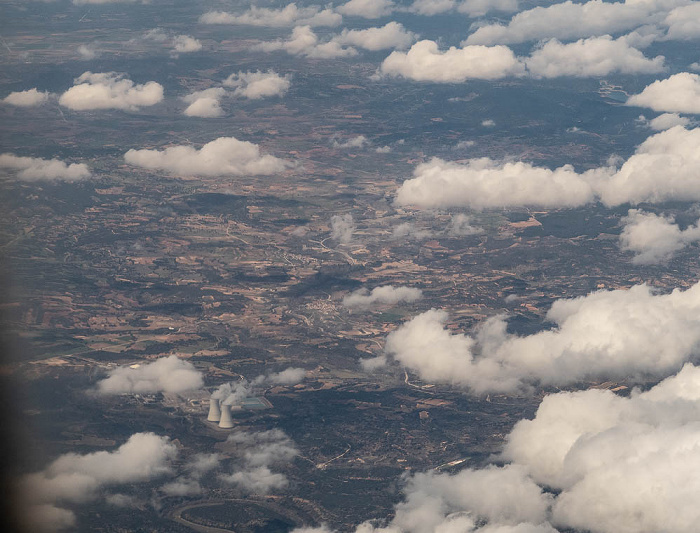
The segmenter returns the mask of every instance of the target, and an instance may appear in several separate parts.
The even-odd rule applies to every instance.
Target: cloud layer
[[[199,175],[212,176],[235,175],[269,175],[284,171],[290,165],[285,161],[274,156],[261,154],[258,145],[245,141],[240,141],[233,137],[221,137],[204,145],[200,150],[190,146],[173,146],[161,151],[157,150],[129,150],[124,157],[126,162],[132,165],[150,169],[165,170],[177,175]]]

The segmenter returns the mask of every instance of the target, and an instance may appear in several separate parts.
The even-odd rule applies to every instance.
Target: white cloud
[[[357,50],[351,47],[345,47],[336,40],[331,40],[320,44],[318,37],[309,26],[298,26],[293,29],[292,34],[288,40],[280,40],[261,43],[253,47],[253,49],[267,52],[281,50],[285,51],[289,54],[303,56],[320,59],[324,59],[342,57],[348,57],[357,55]]]
[[[688,126],[690,123],[690,119],[683,117],[676,113],[665,113],[647,122],[650,128],[657,131],[663,131],[671,128],[675,126]]]
[[[398,225],[393,229],[391,239],[396,240],[406,239],[407,240],[424,240],[434,236],[433,232],[427,229],[421,228],[410,222],[405,222]]]
[[[179,359],[175,354],[146,364],[141,365],[136,368],[128,367],[118,367],[110,372],[109,377],[98,382],[97,386],[99,394],[130,394],[164,392],[177,393],[200,388],[203,384],[202,374],[189,362]]]
[[[178,53],[189,53],[199,51],[202,49],[202,45],[199,40],[190,36],[184,35],[180,35],[173,38],[173,43],[174,51]]]
[[[486,119],[481,122],[481,125],[485,127],[494,127],[496,124],[494,120],[490,119]]]
[[[112,72],[106,73],[93,73],[88,71],[84,73],[74,81],[74,85],[59,97],[59,104],[74,110],[112,109],[135,110],[142,107],[155,105],[163,100],[163,88],[159,83],[152,81],[142,84],[135,84],[123,75]]]
[[[692,40],[700,37],[700,3],[694,2],[690,4],[678,7],[670,11],[663,24],[668,28],[665,38],[669,40]]]
[[[224,88],[212,88],[195,92],[187,96],[183,97],[183,101],[190,104],[183,113],[187,116],[210,118],[223,116],[224,112],[221,107],[221,99],[225,96],[226,92]]]
[[[635,286],[628,290],[598,291],[583,297],[556,301],[545,316],[555,327],[532,335],[521,337],[506,333],[506,321],[500,316],[489,319],[478,328],[475,337],[452,333],[445,327],[448,317],[446,312],[433,310],[418,315],[388,335],[385,347],[387,354],[428,381],[449,383],[464,387],[476,393],[491,391],[515,392],[528,389],[532,385],[563,385],[586,379],[644,379],[664,377],[677,370],[696,353],[700,343],[700,283],[685,291],[676,290],[668,294],[656,294],[646,285]]]
[[[412,179],[406,180],[397,192],[396,203],[403,206],[414,205],[430,208],[468,206],[479,209],[502,207],[508,205],[533,205],[557,207],[582,205],[594,199],[593,191],[587,179],[587,174],[577,174],[570,165],[551,170],[520,162],[510,163],[500,163],[486,158],[469,160],[466,164],[451,163],[437,158],[417,166]]]
[[[17,178],[28,181],[52,180],[75,181],[89,177],[91,174],[87,166],[82,163],[77,163],[67,164],[61,160],[55,159],[48,160],[39,158],[17,156],[9,153],[0,154],[0,168],[6,168],[18,170]]]
[[[344,15],[361,17],[368,19],[374,19],[390,15],[396,7],[392,0],[351,0],[337,8],[338,12]]]
[[[155,150],[129,150],[124,156],[127,163],[144,168],[165,170],[178,175],[201,175],[212,176],[235,175],[267,175],[282,172],[288,166],[288,162],[270,155],[262,155],[258,145],[245,141],[240,141],[233,137],[221,137],[204,145],[200,150],[190,146],[173,146],[161,151]]]
[[[312,27],[329,26],[338,26],[342,21],[342,16],[328,8],[324,9],[318,6],[297,7],[296,3],[291,3],[282,8],[276,9],[252,7],[244,13],[237,15],[219,11],[208,12],[201,16],[199,22],[206,24],[231,24],[276,27],[289,27],[297,25],[302,26],[307,25]]]
[[[177,450],[167,437],[161,437],[151,433],[136,433],[129,438],[127,442],[112,452],[101,451],[83,455],[72,453],[62,455],[40,472],[24,476],[21,481],[22,492],[28,507],[27,516],[41,529],[55,530],[71,526],[76,522],[72,512],[56,506],[61,503],[80,503],[95,499],[102,487],[149,481],[154,478],[171,473],[170,464],[177,454]],[[59,524],[53,524],[52,520],[57,520]]]
[[[49,101],[49,93],[39,91],[35,88],[33,88],[28,90],[11,93],[2,100],[4,103],[15,106],[22,107],[34,107],[42,105]]]
[[[332,142],[332,146],[335,148],[349,149],[354,148],[361,148],[368,144],[369,142],[365,136],[360,135],[350,138],[343,142],[338,142],[335,138]]]
[[[450,11],[456,7],[456,0],[414,0],[409,9],[412,12],[425,16],[432,16]]]
[[[627,217],[621,219],[624,225],[620,237],[620,246],[622,250],[635,252],[635,256],[631,261],[636,264],[652,264],[666,262],[677,252],[690,243],[700,241],[700,229],[697,224],[682,231],[672,217],[664,217],[634,209],[630,209]]]
[[[280,372],[258,376],[253,382],[254,385],[269,384],[294,385],[303,381],[306,376],[306,370],[302,368],[290,367]]]
[[[242,97],[250,99],[258,99],[277,96],[283,96],[289,89],[291,84],[289,76],[281,76],[272,70],[265,72],[258,71],[252,72],[246,72],[240,71],[229,76],[223,83],[224,86],[234,88],[234,96]]]
[[[163,485],[160,490],[166,495],[176,497],[192,496],[200,494],[204,491],[203,490],[199,482],[196,480],[188,478],[179,478]]]
[[[457,237],[462,236],[466,236],[480,234],[485,231],[480,227],[472,226],[472,217],[468,215],[459,213],[452,216],[446,232],[450,236]]]
[[[664,56],[658,56],[653,59],[646,58],[642,52],[630,46],[625,36],[614,40],[610,35],[582,39],[573,43],[563,44],[555,39],[544,43],[532,52],[531,56],[524,61],[531,76],[549,78],[564,76],[586,77],[593,76],[604,76],[614,72],[619,72],[624,74],[639,73],[657,73],[664,70]]]
[[[355,226],[352,214],[347,214],[341,215],[333,215],[331,218],[331,238],[342,244],[347,244],[351,242],[355,230]]]
[[[360,289],[352,293],[345,296],[342,303],[346,307],[361,309],[368,309],[376,304],[383,305],[395,305],[400,302],[406,302],[411,303],[423,298],[422,290],[404,286],[395,287],[390,285],[386,285],[373,288],[371,292],[366,289]]]
[[[513,12],[518,10],[518,0],[464,0],[458,7],[458,12],[465,13],[472,17],[477,17],[482,16],[492,11],[509,12]]]
[[[509,76],[518,76],[524,74],[524,66],[507,46],[465,46],[461,48],[450,47],[447,51],[439,51],[437,42],[424,40],[413,45],[408,52],[394,51],[384,60],[380,68],[381,73],[388,76],[399,76],[418,81],[428,81],[446,83],[464,82],[468,79],[498,79]]]
[[[360,359],[360,364],[363,370],[367,372],[372,372],[387,365],[387,358],[384,354],[376,357],[370,358],[366,358]]]
[[[700,128],[689,130],[677,126],[652,136],[642,143],[620,168],[602,167],[578,173],[569,165],[552,170],[521,162],[499,162],[486,158],[469,160],[465,163],[452,163],[437,158],[416,167],[413,178],[406,180],[397,191],[396,204],[402,206],[412,205],[427,208],[441,208],[466,206],[478,209],[512,206],[573,207],[593,202],[598,198],[608,206],[630,203],[700,200]]]
[[[222,481],[235,486],[245,492],[260,494],[266,494],[273,490],[284,488],[289,483],[285,475],[272,472],[270,466],[289,463],[300,453],[291,440],[282,430],[274,429],[269,431],[257,432],[249,432],[237,431],[228,436],[227,443],[235,443],[238,454],[242,456],[243,464],[242,468],[231,474],[225,474],[218,476]]]
[[[630,398],[619,397],[608,391],[592,390],[546,396],[533,419],[519,422],[508,437],[504,457],[525,467],[535,481],[561,491],[555,499],[552,512],[555,523],[564,527],[607,533],[650,533],[656,531],[695,532],[700,515],[695,496],[700,487],[694,472],[700,465],[700,404],[697,392],[700,384],[700,369],[687,364],[679,374],[667,379],[646,393],[634,392]]]
[[[78,46],[77,51],[79,55],[82,60],[91,60],[96,58],[100,55],[99,51],[95,47],[95,45],[91,44],[86,45],[82,44]]]
[[[73,5],[98,5],[114,3],[123,3],[127,4],[134,3],[148,3],[148,0],[72,0]]]
[[[634,106],[647,107],[659,112],[672,112],[700,114],[700,75],[685,72],[673,75],[666,79],[656,81],[649,85],[639,94],[631,96],[627,101],[627,105]]]
[[[497,23],[480,27],[468,37],[466,43],[487,45],[516,43],[554,38],[566,40],[617,33],[647,25],[661,23],[671,9],[676,6],[688,4],[691,0],[628,0],[624,2],[605,2],[601,0],[593,0],[583,3],[568,1],[552,5],[536,7],[516,14],[507,25]]]
[[[372,51],[388,49],[404,49],[409,47],[417,38],[416,34],[406,30],[402,24],[392,21],[381,27],[370,28],[363,30],[350,30],[344,29],[340,34],[333,38],[333,40],[343,45],[350,45]]]
[[[700,201],[700,135],[700,128],[687,130],[679,125],[651,136],[643,142],[612,177],[594,184],[598,190],[603,203],[610,206],[629,202],[633,204],[644,202],[661,203],[667,201]]]
[[[512,462],[502,467],[492,465],[479,469],[465,469],[454,475],[432,472],[415,474],[407,478],[403,500],[394,507],[392,519],[382,521],[384,528],[367,521],[356,528],[356,533],[557,533],[555,526],[567,531],[588,531],[598,533],[653,533],[664,531],[691,533],[696,530],[700,515],[697,499],[700,484],[696,472],[700,465],[700,369],[688,364],[676,375],[665,380],[646,392],[634,391],[627,399],[605,390],[566,392],[545,396],[533,420],[521,420],[508,435],[501,459]],[[329,533],[328,527],[298,529],[293,533]]]

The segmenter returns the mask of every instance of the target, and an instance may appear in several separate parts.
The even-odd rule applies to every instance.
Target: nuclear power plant
[[[234,427],[234,425],[231,413],[231,406],[227,405],[222,405],[220,411],[220,415],[219,428],[225,429],[229,429]]]
[[[211,398],[209,405],[209,411],[207,419],[209,421],[216,422],[220,421],[221,417],[221,412],[219,399]]]

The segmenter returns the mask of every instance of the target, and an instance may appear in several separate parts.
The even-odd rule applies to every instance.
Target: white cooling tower
[[[221,415],[219,423],[219,428],[229,429],[234,427],[234,423],[231,414],[231,409],[229,405],[221,405]]]
[[[221,411],[219,403],[219,399],[211,398],[210,400],[208,417],[207,419],[208,421],[217,422],[221,419]]]

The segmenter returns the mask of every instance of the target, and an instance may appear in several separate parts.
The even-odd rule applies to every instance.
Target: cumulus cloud
[[[340,142],[336,139],[333,139],[332,144],[333,148],[340,148],[344,149],[353,148],[361,148],[368,144],[369,142],[365,136],[359,135],[342,142]]]
[[[235,486],[246,493],[266,494],[273,490],[284,488],[288,483],[286,476],[280,473],[276,473],[271,470],[272,466],[285,464],[290,462],[300,453],[289,437],[282,431],[277,429],[260,432],[247,432],[239,431],[232,433],[228,438],[226,442],[236,444],[237,453],[241,456],[242,467],[231,474],[223,474],[218,477],[226,483]]]
[[[268,8],[260,8],[253,6],[243,13],[237,15],[219,11],[210,11],[201,16],[199,22],[206,24],[231,24],[274,27],[290,27],[295,25],[316,27],[327,26],[338,26],[342,21],[342,16],[331,9],[318,6],[297,7],[296,3],[291,3],[280,9]]]
[[[609,34],[564,44],[555,39],[544,42],[534,49],[529,57],[516,57],[510,48],[501,45],[495,46],[470,45],[463,41],[461,49],[453,47],[442,53],[434,41],[419,41],[407,53],[395,52],[385,59],[380,68],[381,73],[388,76],[402,76],[411,80],[450,83],[464,82],[468,79],[499,79],[511,76],[531,76],[537,78],[550,78],[566,76],[586,77],[607,75],[614,72],[630,73],[656,73],[664,70],[664,56],[648,58],[632,44],[634,40],[628,36],[613,39]]]
[[[518,0],[465,0],[457,6],[459,12],[467,14],[472,17],[477,17],[482,16],[492,11],[509,12],[513,12],[518,10]]]
[[[73,110],[117,109],[126,110],[136,110],[142,107],[155,105],[163,100],[163,88],[159,83],[152,81],[142,84],[135,84],[121,74],[112,72],[104,73],[94,73],[87,71],[74,80],[74,85],[60,96],[58,104]]]
[[[188,35],[178,35],[172,36],[171,32],[167,32],[161,28],[155,28],[145,32],[142,37],[143,40],[166,44],[171,47],[174,58],[180,53],[190,53],[200,51],[203,47],[201,42],[197,39]]]
[[[313,31],[310,26],[298,26],[293,29],[292,34],[288,40],[279,40],[261,43],[255,46],[254,49],[267,52],[280,50],[285,51],[291,55],[305,56],[310,58],[323,59],[354,56],[358,53],[356,49],[351,47],[344,47],[339,41],[331,39],[330,41],[320,43],[318,37]]]
[[[268,175],[282,172],[289,164],[285,161],[270,155],[262,155],[258,145],[245,141],[240,141],[233,137],[221,137],[206,144],[200,150],[190,146],[173,146],[161,151],[155,150],[129,150],[124,157],[127,163],[144,168],[164,170],[180,175],[202,175],[211,176],[234,175]]]
[[[99,5],[113,3],[147,3],[148,0],[72,0],[73,5]]]
[[[700,228],[698,223],[683,230],[677,225],[672,217],[665,217],[635,209],[630,209],[627,217],[622,218],[623,228],[620,237],[620,248],[625,251],[631,251],[636,254],[631,261],[636,264],[653,264],[666,262],[678,251],[682,249],[690,243],[700,241]]]
[[[700,37],[700,3],[693,2],[688,5],[683,5],[675,8],[669,12],[664,21],[664,25],[668,28],[664,39],[671,40],[692,40]]]
[[[177,450],[167,437],[161,437],[151,433],[135,433],[124,444],[114,451],[101,451],[83,455],[71,453],[60,456],[42,471],[25,476],[21,481],[21,488],[28,505],[27,514],[38,530],[54,530],[75,525],[75,517],[72,512],[57,506],[64,503],[81,503],[94,499],[104,487],[148,481],[157,477],[171,473],[171,463],[177,454]]]
[[[433,232],[427,229],[421,228],[411,222],[405,222],[398,225],[393,229],[391,237],[392,240],[422,240],[430,238],[434,236]]]
[[[190,104],[184,111],[185,115],[194,117],[211,118],[223,116],[224,112],[221,106],[221,99],[225,96],[226,92],[224,88],[211,88],[204,90],[195,92],[187,96],[183,97],[183,101]]]
[[[355,529],[355,533],[403,532],[408,533],[556,533],[561,530],[603,533],[651,533],[662,531],[689,533],[696,531],[700,513],[696,498],[700,485],[696,474],[700,461],[700,369],[687,363],[677,375],[668,378],[646,392],[634,391],[626,398],[607,390],[564,392],[546,396],[541,403],[533,420],[521,420],[509,434],[500,461],[511,461],[502,468],[492,465],[479,469],[466,469],[454,475],[432,472],[415,474],[406,478],[403,500],[395,506],[392,518],[381,528],[367,521]],[[294,533],[328,533],[328,527],[298,530]]]
[[[690,123],[690,119],[683,117],[676,113],[665,113],[647,122],[650,128],[657,131],[663,131],[671,128],[675,126],[688,126]]]
[[[630,398],[619,397],[608,391],[593,390],[552,395],[543,400],[534,419],[519,422],[508,437],[504,457],[525,467],[533,479],[559,491],[552,509],[553,522],[564,527],[601,532],[649,532],[665,530],[688,533],[695,530],[700,514],[694,496],[700,488],[693,472],[700,463],[700,399],[697,393],[700,380],[700,369],[687,364],[678,375],[668,378],[646,393],[634,392]]]
[[[289,76],[281,76],[272,70],[265,72],[258,71],[252,72],[246,72],[240,71],[229,76],[223,83],[224,86],[234,88],[233,94],[238,97],[242,97],[250,99],[258,99],[277,96],[283,96],[289,89],[291,84]]]
[[[456,7],[456,0],[414,0],[409,9],[409,11],[425,16],[431,16],[451,11]]]
[[[331,217],[331,238],[342,244],[347,244],[351,242],[355,229],[355,225],[352,214],[346,214],[342,215],[335,215]]]
[[[55,159],[48,160],[39,158],[17,156],[9,153],[0,154],[0,168],[6,168],[18,171],[17,176],[20,180],[31,181],[50,180],[71,181],[75,181],[90,177],[91,174],[86,164],[80,163],[67,164],[61,160]]]
[[[402,24],[392,21],[381,27],[377,27],[360,30],[349,30],[345,29],[337,36],[332,39],[342,45],[350,45],[372,51],[388,49],[404,49],[409,47],[417,38],[416,34],[406,30]]]
[[[478,209],[500,207],[507,205],[535,205],[555,207],[582,205],[593,200],[593,190],[587,178],[589,173],[579,174],[569,165],[551,170],[520,162],[497,162],[487,158],[469,160],[466,164],[452,163],[437,158],[417,166],[413,178],[405,181],[398,191],[396,201],[398,205],[417,205],[430,208],[468,206]]]
[[[507,46],[465,46],[460,48],[452,47],[445,51],[440,51],[436,42],[428,40],[422,40],[413,45],[408,52],[393,51],[381,64],[380,71],[385,76],[399,76],[418,81],[430,81],[444,83],[464,82],[468,79],[498,79],[509,76],[524,75],[524,66]]]
[[[271,374],[265,380],[270,383],[277,384],[291,385],[299,383],[306,377],[306,369],[290,367],[280,372]]]
[[[677,370],[695,355],[700,344],[700,322],[694,318],[700,307],[700,283],[684,291],[675,290],[668,294],[657,294],[645,285],[635,286],[628,290],[598,291],[583,297],[555,301],[545,318],[555,327],[532,335],[521,337],[507,333],[505,317],[498,316],[485,321],[476,331],[475,336],[451,333],[446,326],[448,314],[434,309],[416,316],[388,335],[385,348],[387,354],[428,381],[448,383],[464,387],[476,393],[490,391],[513,392],[527,390],[532,385],[563,385],[594,378],[617,379],[622,378],[643,379],[664,377]]]
[[[630,0],[623,2],[605,2],[601,0],[593,0],[583,3],[568,1],[551,5],[537,7],[517,13],[506,25],[497,23],[480,27],[467,38],[467,44],[473,45],[478,44],[487,45],[516,43],[554,38],[567,40],[618,33],[647,25],[660,24],[672,8],[681,5],[689,4],[690,0],[650,0],[646,1]]]
[[[547,42],[538,48],[524,61],[531,76],[549,78],[564,76],[586,77],[607,75],[613,72],[619,72],[624,74],[641,73],[657,73],[664,70],[664,56],[658,56],[652,59],[645,57],[643,53],[632,47],[624,37],[614,39],[608,35],[583,39],[576,42],[564,44],[555,39]]]
[[[343,15],[360,17],[368,19],[374,19],[390,15],[396,7],[392,0],[351,0],[346,3],[338,7],[337,11]]]
[[[465,163],[448,162],[437,158],[416,167],[413,178],[406,180],[397,192],[396,203],[401,206],[412,205],[428,208],[441,208],[467,206],[478,209],[511,206],[571,207],[583,205],[599,199],[605,204],[611,206],[629,203],[700,200],[700,128],[689,130],[677,126],[652,136],[642,143],[620,168],[600,167],[578,174],[570,164],[553,170],[521,162],[500,162],[485,158],[469,160]]]
[[[646,107],[659,112],[672,112],[696,114],[700,114],[700,75],[684,72],[673,75],[666,79],[656,81],[644,88],[641,93],[630,97],[627,101],[627,105],[633,106]]]
[[[48,102],[49,94],[48,92],[42,92],[34,88],[28,90],[15,92],[11,93],[3,99],[3,103],[19,107],[34,107],[42,105]]]
[[[403,286],[396,287],[389,285],[374,287],[371,292],[367,289],[360,289],[344,297],[342,304],[348,308],[367,309],[377,304],[382,305],[395,305],[400,302],[406,302],[411,303],[421,299],[423,295],[420,289]]]
[[[202,374],[189,362],[179,359],[175,354],[152,362],[134,367],[118,367],[110,372],[109,377],[97,383],[98,392],[105,395],[120,394],[130,394],[164,392],[177,393],[200,388],[203,384]]]
[[[86,45],[82,44],[78,46],[77,51],[81,59],[86,60],[91,60],[96,58],[100,55],[99,51],[95,47],[95,45],[91,44]]]
[[[688,130],[679,125],[651,136],[645,140],[610,179],[605,179],[593,185],[598,189],[602,201],[607,205],[617,205],[628,202],[634,204],[643,202],[658,203],[675,200],[684,201],[696,201],[700,199],[700,128]]]
[[[202,43],[197,39],[187,35],[178,35],[173,40],[173,47],[175,52],[180,53],[189,53],[199,51],[202,49]]]
[[[466,236],[480,234],[484,232],[482,228],[472,225],[473,218],[467,214],[458,214],[452,215],[451,220],[446,231],[447,235],[455,237]]]

